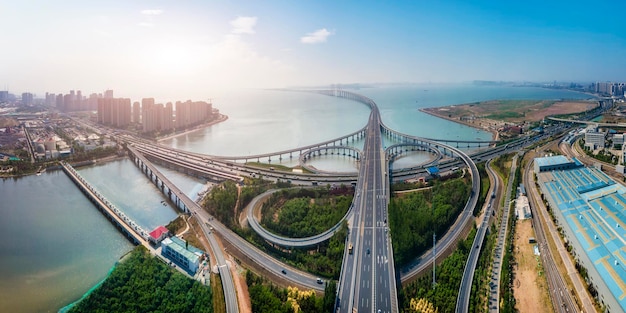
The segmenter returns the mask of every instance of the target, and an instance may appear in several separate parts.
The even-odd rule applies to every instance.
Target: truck
[[[353,247],[352,243],[349,243],[348,250],[349,254],[352,254],[353,252]]]

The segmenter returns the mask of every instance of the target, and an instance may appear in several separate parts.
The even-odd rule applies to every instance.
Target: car
[[[286,275],[287,273],[285,269],[282,269],[281,272]]]
[[[370,249],[368,247],[367,249],[367,255],[371,254],[370,253]]]
[[[319,284],[323,284],[323,280],[321,278],[317,278],[317,283]]]

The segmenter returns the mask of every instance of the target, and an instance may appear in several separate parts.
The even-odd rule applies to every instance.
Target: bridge
[[[568,123],[582,124],[589,125],[594,125],[599,127],[620,128],[626,128],[626,123],[608,123],[596,122],[585,120],[581,120],[567,119],[552,117],[548,117],[549,120]]]
[[[137,245],[141,244],[150,250],[153,250],[148,241],[148,232],[144,231],[143,229],[110,202],[93,187],[69,164],[63,161],[61,163],[62,168],[65,173],[100,211],[134,244]]]
[[[295,175],[297,179],[327,181],[350,181],[358,178],[356,195],[351,209],[344,219],[350,220],[349,242],[355,243],[352,255],[346,249],[338,293],[338,306],[341,311],[366,311],[397,312],[396,280],[391,243],[387,230],[387,207],[390,178],[386,177],[388,162],[398,154],[406,151],[399,150],[401,145],[414,147],[428,151],[437,151],[437,160],[445,156],[453,159],[444,162],[450,166],[461,161],[468,166],[472,175],[473,190],[478,190],[479,179],[477,170],[471,158],[462,151],[443,142],[462,144],[492,145],[495,141],[457,141],[430,139],[403,134],[387,127],[382,123],[378,109],[374,101],[366,97],[345,91],[319,91],[319,93],[355,100],[368,105],[372,110],[366,127],[341,139],[274,153],[245,156],[216,157],[174,149],[141,141],[128,140],[137,151],[153,159],[191,169],[193,173],[218,180],[241,180],[240,176],[249,176],[258,173],[277,178],[290,178],[284,172],[280,173],[238,164],[237,161],[259,160],[266,158],[270,162],[274,159],[292,158],[296,155],[312,155],[314,149],[344,149],[343,142],[364,140],[364,149],[356,157],[360,159],[359,174]],[[268,264],[271,272],[277,273],[276,267],[289,268],[260,252],[217,221],[207,214],[204,224],[209,225],[222,234],[224,239],[242,251],[247,257],[260,264]],[[467,225],[477,200],[477,192],[472,192],[473,196],[469,199],[463,212],[451,230],[438,244],[444,246],[433,256],[438,257],[442,251],[455,248],[453,244],[460,234],[458,225]],[[403,143],[386,152],[392,154],[384,155],[382,148],[382,134]],[[316,288],[314,279],[311,286],[309,276],[295,271],[286,278]],[[416,273],[422,266],[401,273],[399,277],[403,280]],[[297,246],[293,238],[280,238],[285,246]],[[193,208],[192,213],[200,216],[206,215],[204,211]],[[479,152],[480,157],[489,157],[492,152]],[[432,257],[422,257],[420,264],[428,262]],[[160,179],[160,188],[165,192],[165,181]],[[498,147],[497,151],[506,151],[508,147]],[[142,167],[145,173],[157,173]],[[159,185],[159,180],[155,179],[155,184]],[[410,171],[421,171],[417,168]]]

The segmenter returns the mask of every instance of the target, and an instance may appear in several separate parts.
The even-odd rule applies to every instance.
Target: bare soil
[[[550,301],[547,282],[544,276],[539,274],[543,272],[540,262],[540,257],[534,254],[534,244],[528,244],[528,238],[536,236],[530,219],[518,221],[516,227],[514,247],[515,246],[514,254],[517,265],[515,269],[515,278],[513,290],[516,301],[516,305],[519,312],[548,313],[553,312],[552,306]]]

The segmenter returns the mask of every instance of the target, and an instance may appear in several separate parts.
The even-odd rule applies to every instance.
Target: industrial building
[[[560,155],[556,155],[558,156],[553,156],[537,158],[534,159],[534,169],[535,173],[557,170],[564,170],[584,166],[578,160],[574,158],[570,160],[564,156]]]
[[[547,164],[553,169],[536,171],[537,181],[545,198],[565,236],[565,242],[572,248],[571,252],[578,263],[587,270],[589,282],[597,292],[598,301],[605,306],[608,312],[622,312],[626,310],[626,187],[613,181],[598,169],[577,166],[571,168],[571,161],[560,157],[543,158],[539,163]]]

